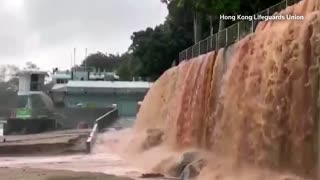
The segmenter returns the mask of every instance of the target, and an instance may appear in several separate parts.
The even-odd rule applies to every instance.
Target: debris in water
[[[164,177],[164,175],[159,173],[145,173],[147,174],[142,174],[141,178],[155,178]]]

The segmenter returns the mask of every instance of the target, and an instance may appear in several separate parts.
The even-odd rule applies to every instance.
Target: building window
[[[59,84],[67,84],[68,82],[68,80],[61,79],[57,79],[56,83]]]
[[[39,76],[36,74],[32,74],[31,77],[31,85],[30,90],[33,91],[38,91],[39,89]]]

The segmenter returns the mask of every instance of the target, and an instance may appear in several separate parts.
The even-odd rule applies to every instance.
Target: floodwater
[[[52,170],[68,170],[78,172],[96,172],[121,176],[132,177],[130,178],[137,179],[142,174],[142,170],[133,167],[130,163],[125,161],[120,155],[120,151],[122,147],[122,142],[126,137],[130,136],[131,130],[129,129],[125,129],[120,131],[110,131],[103,134],[99,135],[94,149],[92,154],[81,154],[62,156],[50,156],[16,157],[0,157],[0,167],[17,168],[36,168]]]
[[[318,125],[319,111],[318,102],[319,96],[320,16],[320,0],[305,0],[278,13],[282,15],[295,14],[306,16],[304,21],[263,21],[258,24],[256,31],[232,46],[202,55],[181,63],[165,72],[153,85],[144,99],[138,114],[134,129],[136,133],[146,132],[151,129],[157,129],[163,132],[164,136],[162,145],[181,152],[191,149],[200,149],[216,156],[228,159],[232,167],[239,168],[247,166],[294,174],[308,178],[315,177],[318,171],[317,162],[319,155],[319,132]],[[216,177],[211,168],[207,171],[203,170],[199,179],[221,179],[221,176]],[[160,156],[153,153],[155,157]]]
[[[319,149],[314,150],[318,140],[317,118],[319,110],[317,105],[319,97],[319,75],[318,71],[320,52],[320,4],[318,0],[305,0],[300,3],[285,10],[279,14],[298,14],[306,16],[303,22],[293,21],[271,21],[259,23],[256,32],[238,42],[233,48],[228,48],[206,54],[193,59],[167,71],[154,84],[144,99],[133,129],[126,129],[119,131],[113,130],[99,136],[96,146],[91,155],[80,155],[49,157],[0,158],[0,166],[11,167],[23,167],[70,170],[77,171],[100,172],[131,177],[137,179],[141,173],[145,173],[146,168],[159,167],[159,173],[166,174],[168,165],[167,157],[192,149],[200,149],[208,153],[208,166],[201,170],[198,179],[205,180],[270,180],[299,179],[315,177],[317,172],[316,160]],[[145,152],[138,152],[135,158],[124,158],[124,150],[133,149],[137,146],[141,146],[143,139],[139,134],[144,134],[151,129],[156,129],[162,131],[164,135],[161,145]],[[123,119],[112,126],[117,127],[131,126],[132,121]],[[141,168],[137,168],[136,164],[141,164]],[[136,138],[130,142],[131,136]]]

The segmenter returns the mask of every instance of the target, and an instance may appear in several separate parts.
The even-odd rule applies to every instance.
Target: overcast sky
[[[0,0],[0,64],[15,64],[21,67],[28,61],[32,61],[44,70],[50,70],[54,67],[65,69],[70,67],[73,48],[77,48],[77,65],[85,57],[85,48],[88,48],[88,54],[98,51],[112,53],[122,53],[126,51],[131,43],[130,37],[134,31],[142,30],[148,27],[153,27],[163,22],[167,14],[167,10],[165,5],[160,3],[160,0],[55,0]]]

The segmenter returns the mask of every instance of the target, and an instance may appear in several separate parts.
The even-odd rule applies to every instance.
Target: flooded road
[[[126,129],[119,131],[110,131],[99,135],[94,148],[92,154],[83,154],[60,156],[44,156],[6,157],[0,157],[0,168],[30,168],[54,170],[68,170],[78,172],[96,172],[115,175],[120,176],[130,177],[136,179],[142,174],[142,170],[134,167],[129,163],[131,162],[126,162],[120,155],[121,145],[122,139],[124,139],[130,135],[130,129]]]
[[[102,154],[86,155],[59,156],[53,157],[20,157],[0,158],[1,167],[18,168],[32,168],[54,170],[67,170],[79,172],[98,172],[102,173],[129,177],[136,178],[140,176],[140,171],[130,166],[119,157],[113,154],[103,153],[105,154],[100,153]]]

